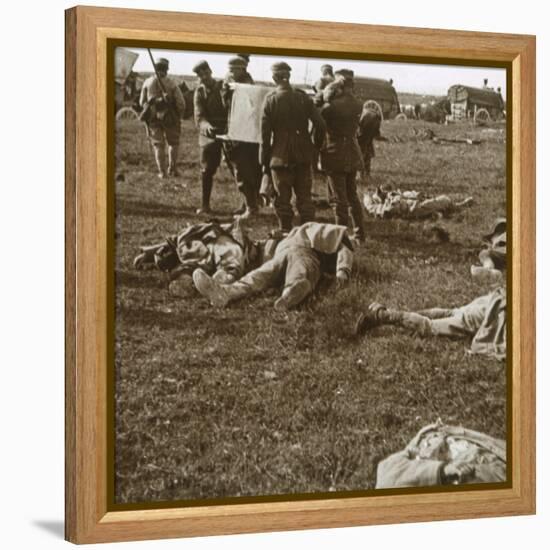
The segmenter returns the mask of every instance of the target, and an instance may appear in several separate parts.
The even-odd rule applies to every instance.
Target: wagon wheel
[[[131,107],[126,106],[119,109],[116,114],[116,120],[138,120],[138,113]]]
[[[364,104],[364,108],[368,108],[374,110],[376,110],[379,114],[382,120],[384,119],[383,112],[381,107],[379,103],[374,100],[367,100]]]
[[[486,108],[481,108],[476,111],[476,112],[474,116],[474,122],[476,125],[483,126],[490,122],[491,118],[489,113]]]
[[[404,113],[400,113],[396,115],[395,120],[398,121],[407,121],[408,119],[407,115]]]

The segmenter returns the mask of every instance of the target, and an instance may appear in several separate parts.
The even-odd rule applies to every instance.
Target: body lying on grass
[[[433,197],[428,197],[416,191],[404,191],[396,190],[384,191],[379,187],[373,192],[365,192],[363,199],[363,203],[367,212],[375,217],[382,218],[389,218],[393,217],[415,219],[423,219],[433,217],[438,217],[447,216],[459,209],[470,205],[474,202],[472,197],[467,197],[459,201],[453,201],[449,196],[444,194]]]
[[[218,281],[226,283],[235,281],[244,274],[255,259],[256,245],[251,241],[243,230],[240,221],[237,220],[229,224],[221,224],[213,222],[190,225],[177,234],[171,236],[156,244],[141,247],[141,251],[134,260],[134,265],[136,269],[156,268],[170,274],[171,291],[183,285],[175,281],[185,275],[190,276],[196,268],[200,268],[212,275]]]
[[[367,310],[358,317],[355,327],[355,334],[360,335],[377,326],[391,324],[411,329],[423,336],[473,337],[470,352],[494,357],[503,360],[506,356],[506,292],[503,287],[499,287],[483,296],[478,297],[468,304],[457,308],[433,308],[416,312],[405,311],[387,308],[381,304],[375,302],[370,305]]]
[[[421,429],[409,443],[405,449],[393,454],[380,462],[377,469],[376,488],[419,487],[454,484],[489,483],[502,482],[506,480],[506,442],[482,433],[460,427],[445,425],[439,421]]]
[[[339,225],[313,222],[309,222],[293,229],[285,238],[277,242],[272,239],[265,242],[263,246],[264,251],[263,264],[234,283],[224,284],[211,277],[203,269],[197,269],[193,274],[193,280],[196,288],[203,296],[207,297],[213,306],[224,307],[232,302],[279,285],[284,284],[281,296],[276,300],[274,307],[279,310],[287,310],[299,304],[313,292],[323,272],[335,273],[338,283],[343,284],[349,281],[353,260],[352,245],[346,233],[347,228]]]
[[[485,282],[483,281],[498,283],[502,281],[503,275],[502,271],[506,269],[507,263],[507,229],[506,218],[498,218],[493,225],[491,233],[483,236],[484,247],[479,254],[479,258],[481,265],[471,265],[471,274],[474,279],[479,282]]]

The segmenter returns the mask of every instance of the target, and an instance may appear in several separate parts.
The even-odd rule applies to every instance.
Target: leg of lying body
[[[275,285],[278,279],[284,271],[286,260],[284,254],[280,254],[239,280],[231,284],[221,284],[213,278],[208,275],[201,269],[196,269],[193,273],[193,281],[197,289],[203,296],[207,297],[212,305],[218,307],[225,307],[230,303],[259,292]]]
[[[439,319],[453,316],[455,311],[454,309],[444,308],[428,308],[430,309],[420,310],[416,312],[421,315],[427,317],[431,319]]]
[[[438,335],[451,336],[462,336],[469,333],[461,315],[433,319],[416,312],[410,312],[388,309],[383,309],[378,312],[377,324],[395,324],[411,330],[422,336],[434,336]]]
[[[275,302],[274,307],[279,310],[287,310],[300,304],[306,297],[312,293],[318,282],[320,277],[320,262],[316,252],[309,248],[299,247],[294,247],[287,250],[287,261],[285,277],[285,285],[280,298]]]
[[[468,304],[456,310],[456,315],[460,315],[469,334],[475,334],[483,322],[490,300],[491,293],[478,297]]]
[[[246,294],[258,293],[272,287],[276,286],[278,282],[282,279],[287,263],[287,254],[284,252],[275,255],[272,259],[266,262],[256,269],[243,276],[240,280],[231,285],[244,290]]]

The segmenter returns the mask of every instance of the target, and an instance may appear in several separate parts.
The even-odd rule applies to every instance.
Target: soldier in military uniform
[[[361,122],[358,133],[358,140],[361,151],[362,151],[364,167],[363,174],[367,176],[370,175],[371,169],[371,162],[375,155],[374,140],[379,138],[382,139],[380,133],[381,117],[378,111],[369,107],[363,106],[363,111],[361,117]]]
[[[226,144],[229,160],[232,164],[237,187],[243,198],[242,206],[234,213],[246,219],[258,212],[258,197],[262,174],[259,162],[259,145],[255,143],[232,141]],[[254,84],[252,77],[247,71],[247,60],[241,56],[237,56],[230,59],[228,63],[228,73],[223,83],[222,90],[222,98],[229,114],[230,113],[234,83],[247,84]]]
[[[210,206],[210,200],[213,184],[213,178],[221,162],[222,154],[222,142],[216,139],[216,135],[225,133],[227,124],[227,110],[223,102],[221,93],[222,89],[222,81],[215,80],[212,76],[212,72],[207,61],[202,60],[192,68],[199,78],[199,84],[195,90],[194,97],[194,110],[195,122],[199,130],[199,139],[202,193],[202,204],[196,213],[211,213]]]
[[[321,77],[317,80],[313,86],[313,90],[315,91],[315,101],[316,105],[321,105],[323,102],[322,92],[328,85],[335,81],[335,76],[333,72],[333,67],[329,64],[325,64],[321,66]]]
[[[236,56],[244,60],[246,64],[244,70],[244,82],[252,84],[254,84],[253,78],[250,74],[247,69],[250,61],[250,54],[249,54],[240,53]]]
[[[177,163],[180,135],[180,118],[184,115],[185,107],[185,101],[180,89],[174,81],[168,77],[169,61],[164,58],[158,58],[155,63],[156,74],[148,78],[144,83],[141,90],[140,103],[142,110],[141,119],[147,124],[147,131],[153,147],[157,166],[159,178],[164,179],[169,175],[177,176]],[[168,168],[166,158],[166,144],[168,144]]]
[[[296,205],[300,218],[300,224],[314,220],[315,210],[311,195],[312,178],[311,165],[313,154],[313,147],[308,128],[309,121],[313,122],[313,138],[316,146],[320,148],[324,140],[326,127],[323,119],[315,107],[312,100],[301,90],[292,88],[289,82],[291,67],[283,61],[271,67],[273,79],[277,86],[275,90],[266,96],[261,121],[261,133],[260,160],[265,174],[271,173],[276,193],[274,206],[281,230],[286,233],[291,230],[294,212],[291,205],[292,191],[296,198]]]
[[[363,161],[357,138],[357,132],[359,127],[362,108],[362,104],[353,94],[353,82],[354,74],[352,70],[343,69],[337,72],[339,77],[338,84],[340,91],[329,103],[325,103],[320,112],[327,125],[327,138],[324,146],[321,150],[321,164],[328,177],[330,202],[335,215],[335,224],[348,226],[350,206],[357,241],[362,242],[365,238],[365,227],[362,206],[357,194],[356,183],[356,172],[363,169]]]

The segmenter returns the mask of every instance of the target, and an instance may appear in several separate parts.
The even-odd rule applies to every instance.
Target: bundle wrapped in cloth
[[[461,427],[446,425],[439,421],[422,428],[410,442],[405,449],[393,454],[380,462],[378,466],[376,488],[417,487],[452,484],[491,483],[506,481],[506,442],[476,431]]]

